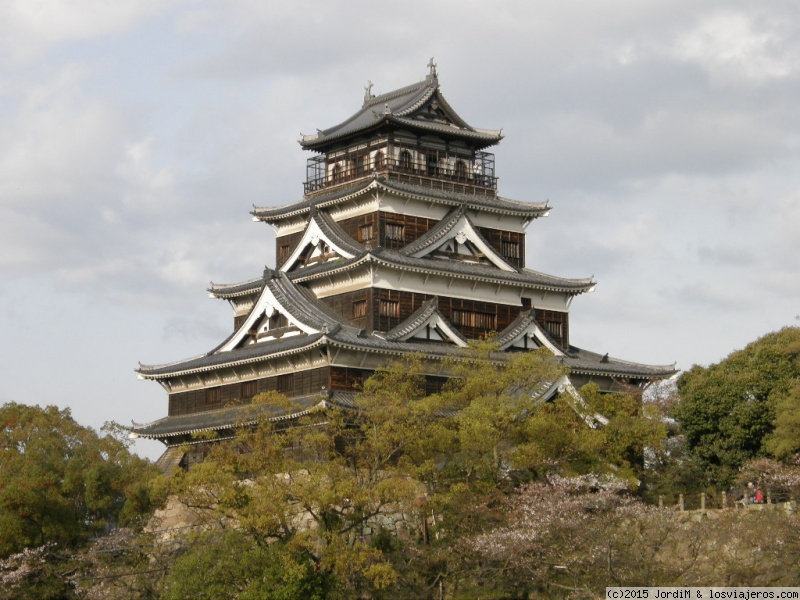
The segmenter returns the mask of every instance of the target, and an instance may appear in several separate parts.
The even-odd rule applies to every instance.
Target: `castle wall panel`
[[[347,322],[356,327],[365,329],[369,332],[372,332],[371,326],[370,311],[371,295],[367,289],[354,291],[323,298],[320,300],[329,307],[338,315]]]
[[[498,253],[502,255],[509,263],[516,268],[525,268],[525,234],[511,231],[506,231],[481,227],[480,226],[479,231]]]
[[[556,343],[560,345],[562,349],[567,349],[569,345],[569,322],[568,313],[543,309],[535,308],[535,317],[538,322]]]
[[[172,416],[196,413],[249,402],[255,394],[273,391],[279,391],[290,398],[314,394],[329,386],[330,372],[329,366],[243,382],[239,382],[184,392],[170,394],[168,415]]]
[[[363,382],[374,374],[374,371],[347,367],[330,367],[330,390],[357,390],[361,389]]]
[[[468,339],[477,339],[483,337],[488,333],[500,331],[509,325],[519,314],[522,309],[520,305],[510,305],[439,296],[439,311]],[[432,297],[431,295],[402,291],[379,289],[373,289],[373,309],[374,329],[380,331],[388,331],[402,322]],[[387,303],[397,303],[398,312],[394,313],[384,309]]]
[[[287,235],[276,237],[276,258],[277,266],[279,269],[292,253],[302,238],[304,231],[299,231],[299,232]]]

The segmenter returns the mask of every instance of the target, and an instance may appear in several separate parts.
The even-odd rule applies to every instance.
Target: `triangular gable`
[[[427,302],[407,319],[391,330],[386,335],[387,341],[416,341],[452,342],[460,347],[467,347],[467,341],[439,311],[437,299],[433,298]]]
[[[453,214],[452,218],[442,220],[442,228],[436,227],[430,230],[426,235],[409,245],[402,251],[406,255],[417,258],[422,258],[428,256],[439,258],[450,258],[480,262],[488,262],[505,271],[512,272],[517,272],[485,239],[474,226],[462,206]]]
[[[217,352],[227,352],[243,345],[287,336],[319,333],[320,331],[303,322],[292,314],[289,306],[284,306],[280,299],[271,290],[270,285],[266,285],[263,289],[253,308],[244,322],[235,333]]]
[[[326,222],[325,217],[320,213],[312,210],[311,218],[300,241],[292,253],[280,268],[284,273],[295,269],[339,259],[348,259],[353,257],[358,253],[355,243],[348,243],[343,238],[346,234],[338,235],[338,225],[332,222]]]
[[[438,87],[430,89],[414,103],[403,109],[395,112],[396,115],[425,120],[433,119],[462,129],[473,130],[452,108],[442,95]]]
[[[556,356],[564,356],[563,352],[549,337],[534,319],[532,310],[527,313],[522,315],[504,331],[499,333],[496,339],[500,346],[499,350],[523,349],[525,350],[545,347]]]
[[[596,429],[601,426],[607,425],[609,421],[604,415],[597,413],[592,414],[584,398],[572,383],[568,375],[561,375],[556,381],[549,385],[548,389],[539,394],[539,398],[543,401],[547,402],[553,399],[557,394],[565,394],[571,407],[580,418],[591,428]]]

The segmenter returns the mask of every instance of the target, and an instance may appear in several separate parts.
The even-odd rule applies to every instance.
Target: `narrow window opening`
[[[287,394],[291,393],[293,390],[293,374],[289,373],[291,374],[279,375],[276,380],[276,391],[280,393]]]
[[[400,151],[399,160],[399,165],[402,170],[410,171],[412,167],[412,157],[410,152],[406,150]]]
[[[386,223],[386,236],[387,240],[404,241],[404,225],[395,223]]]
[[[388,317],[399,318],[400,314],[400,306],[399,301],[385,300],[380,300],[380,315]]]
[[[366,317],[367,313],[367,304],[366,300],[362,300],[353,302],[352,307],[352,318],[359,318]]]
[[[373,224],[364,224],[359,227],[359,241],[364,242],[373,239]]]
[[[519,259],[519,243],[512,241],[502,241],[502,253],[504,257],[510,258]]]

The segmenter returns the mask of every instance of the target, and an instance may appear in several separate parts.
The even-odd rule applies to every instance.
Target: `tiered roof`
[[[269,300],[275,303],[274,308],[307,329],[302,334],[248,345],[238,345],[232,341],[241,341],[250,324],[245,323],[222,344],[205,355],[165,365],[141,365],[137,371],[143,378],[156,380],[205,372],[224,367],[253,363],[288,354],[297,354],[322,346],[341,347],[400,356],[410,352],[420,353],[434,357],[454,356],[462,352],[462,344],[450,343],[456,340],[433,341],[423,344],[403,340],[435,315],[453,331],[458,330],[442,316],[434,301],[430,301],[386,334],[368,334],[363,330],[353,327],[334,314],[308,291],[294,283],[286,273],[267,270],[260,297],[251,314],[255,314]],[[565,351],[560,350],[537,323],[532,310],[522,314],[495,338],[502,347],[510,348],[510,344],[526,331],[533,331],[534,347],[549,347],[560,362],[574,371],[589,374],[610,374],[642,379],[659,378],[673,374],[675,369],[674,365],[654,366],[619,360],[571,346]],[[501,352],[495,356],[501,361],[505,354]]]
[[[341,205],[361,199],[374,191],[390,192],[401,197],[420,200],[449,207],[464,207],[470,210],[499,215],[511,215],[531,219],[548,215],[551,208],[546,202],[523,202],[490,195],[483,195],[458,192],[391,180],[387,176],[377,175],[332,190],[326,193],[311,195],[298,202],[276,207],[254,207],[251,212],[254,221],[274,223],[295,217],[307,217],[314,207],[321,209]]]
[[[473,128],[456,113],[441,93],[435,67],[431,66],[431,72],[423,81],[377,96],[373,96],[368,88],[362,108],[349,118],[337,125],[318,132],[312,135],[302,135],[299,141],[304,149],[321,151],[340,140],[358,134],[367,134],[387,126],[397,126],[412,129],[421,129],[446,137],[454,137],[472,140],[476,147],[487,147],[497,143],[503,138],[502,131]]]
[[[547,203],[518,202],[476,189],[460,191],[443,183],[439,188],[434,176],[427,183],[374,174],[351,183],[336,184],[333,189],[310,192],[300,202],[278,207],[253,207],[253,220],[270,223],[295,233],[305,223],[299,241],[277,270],[266,269],[261,277],[238,283],[210,285],[210,296],[231,301],[239,311],[249,308],[232,334],[217,347],[200,356],[163,365],[140,365],[137,371],[141,378],[159,381],[169,387],[176,379],[193,388],[210,373],[235,373],[239,381],[263,376],[253,366],[290,357],[289,369],[326,357],[329,366],[349,366],[337,363],[340,349],[380,357],[382,361],[417,353],[434,363],[462,356],[469,342],[439,309],[436,295],[389,331],[371,333],[350,324],[311,292],[314,281],[351,281],[376,267],[406,273],[420,273],[448,284],[458,280],[515,288],[521,300],[525,291],[541,293],[542,298],[553,292],[568,307],[567,298],[594,290],[594,278],[563,278],[511,265],[480,232],[478,216],[515,217],[516,228],[550,212]],[[465,141],[474,152],[500,141],[502,132],[472,128],[452,108],[440,92],[434,63],[426,80],[376,97],[368,89],[362,109],[340,124],[301,139],[302,148],[322,153],[351,138],[379,133],[383,128],[402,127]],[[647,382],[675,374],[675,365],[654,366],[624,361],[554,341],[537,320],[537,307],[521,310],[516,319],[494,337],[499,349],[489,358],[502,362],[514,351],[545,347],[570,373],[556,382],[543,382],[540,390],[522,390],[545,399],[564,390],[583,406],[569,375]],[[425,233],[400,249],[364,246],[351,238],[333,218],[338,209],[355,206],[363,211],[362,204],[386,195],[447,208],[447,214]],[[294,398],[286,406],[258,405],[251,408],[229,407],[203,412],[171,416],[132,428],[136,435],[166,440],[210,430],[222,432],[263,419],[274,421],[297,418],[333,404],[355,408],[355,392],[336,391]],[[290,325],[271,330],[270,320],[277,311]],[[587,424],[603,421],[598,415],[586,415]]]

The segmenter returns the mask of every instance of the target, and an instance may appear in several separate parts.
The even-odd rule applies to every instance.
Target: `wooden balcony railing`
[[[336,166],[325,173],[309,173],[304,189],[305,194],[312,194],[363,178],[370,177],[373,173],[384,174],[391,179],[435,189],[441,189],[462,193],[496,196],[497,177],[475,170],[469,170],[464,162],[457,163],[455,168],[434,163],[424,163],[411,160],[385,158],[376,164],[372,162],[367,166],[349,161],[347,169]]]

